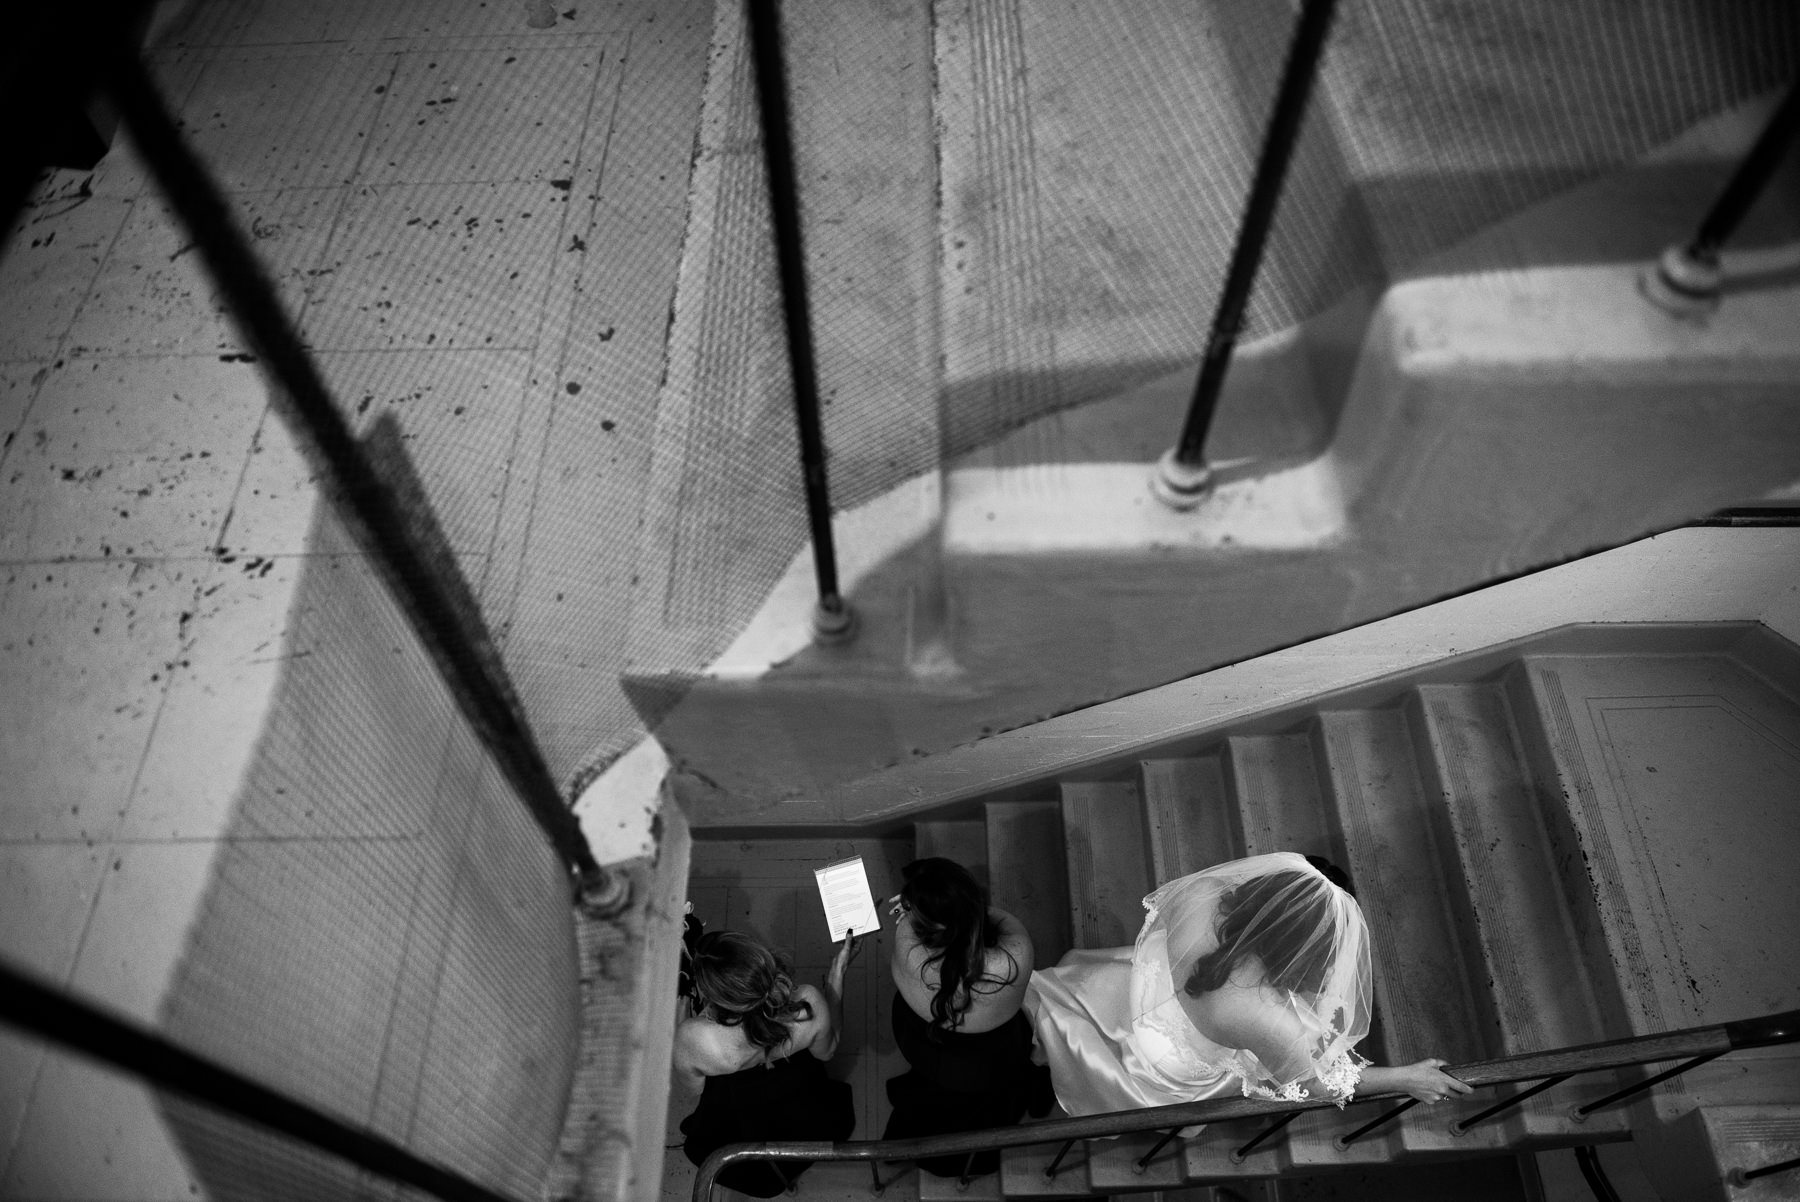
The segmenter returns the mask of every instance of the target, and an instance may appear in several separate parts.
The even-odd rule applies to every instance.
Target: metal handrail
[[[1039,1144],[1144,1133],[1272,1114],[1283,1124],[1299,1113],[1337,1106],[1332,1098],[1320,1098],[1297,1102],[1232,1097],[904,1140],[819,1142],[779,1141],[726,1145],[713,1151],[701,1165],[693,1187],[694,1202],[709,1202],[719,1172],[734,1164],[749,1161],[892,1161],[925,1159]],[[1800,1009],[1739,1021],[1522,1054],[1449,1066],[1444,1071],[1479,1089],[1678,1059],[1699,1063],[1734,1050],[1800,1042]],[[1661,1074],[1611,1096],[1615,1102],[1664,1078]],[[1406,1096],[1390,1092],[1355,1099],[1353,1104]]]

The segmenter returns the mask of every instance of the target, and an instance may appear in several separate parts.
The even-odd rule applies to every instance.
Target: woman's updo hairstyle
[[[929,857],[905,865],[900,896],[910,912],[912,927],[921,945],[930,951],[920,970],[936,964],[939,981],[931,1000],[932,1032],[955,1029],[972,1003],[977,983],[986,982],[988,993],[1016,980],[1016,972],[999,982],[983,975],[987,949],[999,946],[1001,928],[990,916],[987,893],[964,866],[947,858]]]
[[[791,1023],[812,1018],[811,1007],[799,998],[789,957],[746,935],[732,931],[715,931],[699,936],[688,962],[694,1012],[725,1026],[740,1026],[749,1042],[766,1051],[779,1046],[787,1040]]]
[[[1240,962],[1254,956],[1262,965],[1265,983],[1280,991],[1308,995],[1320,993],[1337,956],[1337,908],[1341,904],[1355,905],[1346,895],[1340,903],[1340,889],[1317,871],[1286,870],[1255,877],[1234,888],[1221,902],[1216,927],[1217,947],[1196,959],[1183,987],[1184,993],[1196,997],[1225,986]]]

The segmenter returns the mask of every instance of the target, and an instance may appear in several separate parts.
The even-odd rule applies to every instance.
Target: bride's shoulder
[[[1225,1047],[1254,1047],[1288,1040],[1299,1024],[1289,1008],[1281,1005],[1279,997],[1266,984],[1233,982],[1195,997],[1180,993],[1182,1008],[1202,1034]]]

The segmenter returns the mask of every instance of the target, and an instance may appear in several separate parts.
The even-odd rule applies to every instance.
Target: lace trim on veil
[[[1319,1083],[1333,1099],[1340,1110],[1351,1100],[1360,1081],[1364,1067],[1371,1062],[1352,1051],[1345,1051],[1330,1062],[1319,1066],[1315,1076]],[[1260,1084],[1246,1077],[1240,1077],[1244,1096],[1267,1100],[1297,1102],[1310,1100],[1312,1096],[1302,1083],[1296,1081],[1277,1087],[1267,1084]]]

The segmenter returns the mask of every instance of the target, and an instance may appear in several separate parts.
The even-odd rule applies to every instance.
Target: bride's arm
[[[1404,1092],[1423,1102],[1437,1102],[1450,1096],[1470,1093],[1472,1087],[1443,1071],[1444,1059],[1428,1058],[1409,1065],[1390,1067],[1371,1064],[1363,1068],[1360,1085],[1363,1093]]]
[[[1354,1054],[1346,1058],[1346,1081],[1322,1081],[1308,1051],[1312,1034],[1288,1011],[1259,1003],[1254,990],[1227,990],[1194,999],[1188,1013],[1202,1033],[1224,1046],[1241,1048],[1254,1054],[1276,1083],[1295,1081],[1310,1096],[1326,1095],[1347,1098],[1354,1092],[1369,1094],[1404,1092],[1427,1103],[1470,1092],[1472,1087],[1441,1070],[1446,1061],[1430,1058],[1403,1066],[1361,1065],[1359,1081],[1354,1075]]]

